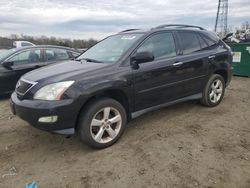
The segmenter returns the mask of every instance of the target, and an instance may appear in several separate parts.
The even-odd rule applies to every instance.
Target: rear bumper
[[[39,129],[46,131],[53,132],[61,134],[74,134],[75,127],[75,123],[77,118],[78,112],[78,108],[73,99],[70,99],[58,101],[53,101],[31,100],[18,100],[16,93],[11,94],[10,104],[12,113],[18,116],[22,119],[26,121],[33,126]],[[57,121],[50,123],[39,122],[39,118],[43,117],[47,117],[49,116],[57,116]]]
[[[234,67],[230,66],[227,72],[227,77],[226,88],[230,83],[232,78],[233,72],[233,68]]]

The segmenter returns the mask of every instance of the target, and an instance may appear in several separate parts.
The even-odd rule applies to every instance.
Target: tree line
[[[94,39],[83,40],[79,39],[72,39],[62,38],[50,37],[44,36],[36,37],[25,35],[21,35],[11,34],[10,36],[6,37],[1,37],[0,35],[0,48],[12,48],[13,46],[13,42],[16,41],[28,41],[35,44],[36,45],[56,45],[74,48],[88,48],[96,44],[98,41]]]

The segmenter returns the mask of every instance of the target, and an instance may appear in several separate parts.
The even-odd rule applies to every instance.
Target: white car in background
[[[26,41],[14,41],[13,44],[14,48],[27,47],[32,46],[36,46],[36,45],[30,42]],[[0,53],[9,49],[10,48],[0,48]]]
[[[32,46],[36,46],[36,45],[30,42],[26,41],[14,41],[13,44],[13,46],[17,48],[22,47]]]

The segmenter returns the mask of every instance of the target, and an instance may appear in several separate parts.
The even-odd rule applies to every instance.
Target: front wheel
[[[78,127],[78,132],[82,141],[89,146],[95,148],[99,149],[104,148],[110,146],[116,142],[121,136],[124,131],[127,121],[125,109],[123,107],[120,103],[112,99],[108,98],[103,98],[91,102],[85,107],[80,116]]]
[[[205,88],[204,88],[202,96],[201,103],[206,106],[211,107],[217,106],[221,101],[223,99],[225,90],[225,82],[224,78],[220,75],[216,74],[213,74],[208,81]]]

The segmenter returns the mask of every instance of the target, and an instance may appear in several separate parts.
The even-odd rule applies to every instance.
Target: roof
[[[219,38],[216,33],[209,31],[199,26],[190,25],[176,24],[165,24],[167,25],[162,25],[152,28],[148,30],[134,29],[128,29],[120,32],[117,34],[131,34],[136,33],[149,34],[153,33],[157,31],[188,31],[197,32],[201,33],[216,42],[217,40],[218,42]]]

